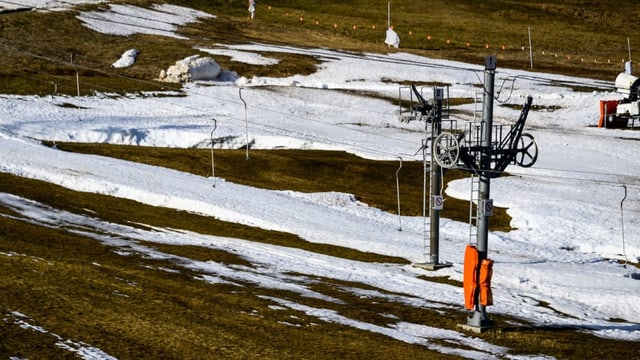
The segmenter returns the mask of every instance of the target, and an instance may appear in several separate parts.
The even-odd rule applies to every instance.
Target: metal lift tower
[[[496,67],[496,59],[494,56],[486,57],[485,66],[484,88],[483,103],[483,114],[481,126],[481,146],[482,148],[480,160],[479,182],[478,193],[478,204],[479,214],[477,224],[477,240],[478,260],[479,264],[482,260],[487,258],[489,225],[489,218],[492,211],[492,202],[490,199],[490,192],[492,148],[493,108],[495,71]],[[492,326],[492,322],[488,317],[486,311],[486,306],[481,304],[478,293],[476,296],[476,308],[470,315],[467,320],[467,326],[473,328],[473,330],[486,328]]]
[[[423,154],[424,184],[423,212],[424,222],[424,255],[428,258],[425,263],[414,264],[414,266],[431,270],[437,270],[444,267],[451,267],[452,263],[441,263],[439,257],[440,231],[439,233],[440,213],[443,207],[442,186],[442,179],[443,169],[436,160],[433,150],[434,140],[442,133],[443,125],[443,120],[445,116],[450,131],[454,122],[448,119],[448,115],[443,115],[443,105],[445,101],[445,92],[443,87],[433,87],[433,102],[426,101],[419,90],[413,85],[409,88],[410,94],[409,110],[408,115],[402,115],[402,92],[400,93],[401,121],[405,122],[420,120],[425,122],[425,135],[421,149]],[[428,198],[427,195],[426,182],[427,172],[429,173],[430,184]],[[413,106],[413,96],[418,100],[419,106]],[[430,213],[427,218],[427,205]],[[427,246],[427,227],[429,237]]]
[[[496,56],[486,57],[483,99],[483,114],[481,122],[467,123],[465,133],[443,132],[434,139],[432,151],[436,162],[445,168],[457,168],[471,173],[471,187],[469,244],[465,252],[464,275],[465,307],[470,311],[466,324],[461,326],[466,329],[479,332],[493,325],[487,315],[485,306],[493,304],[490,285],[493,261],[487,258],[488,248],[489,219],[493,212],[493,202],[490,196],[490,183],[492,178],[501,176],[509,165],[514,164],[524,167],[530,167],[536,162],[538,154],[537,145],[532,135],[523,132],[525,123],[533,98],[528,96],[519,118],[514,125],[493,125],[494,82],[496,65]]]

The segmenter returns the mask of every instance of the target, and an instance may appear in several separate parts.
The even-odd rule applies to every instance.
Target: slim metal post
[[[249,158],[249,145],[248,124],[247,106],[246,102],[242,96],[242,89],[244,88],[239,88],[239,96],[244,105],[245,115],[245,125],[246,145],[246,160],[250,159]]]
[[[532,48],[531,31],[529,26],[528,30],[529,46],[530,64],[531,69],[533,69],[533,55]]]
[[[397,198],[398,216],[398,220],[399,226],[398,231],[402,231],[401,209],[400,196],[399,175],[399,173],[402,168],[403,163],[402,161],[402,157],[398,157],[400,162],[399,161],[399,166],[396,172],[396,186]]]
[[[56,127],[56,123],[55,116],[52,116],[53,130],[53,134],[52,138],[53,148],[57,148],[56,139],[57,131]],[[57,95],[57,83],[53,82],[52,83],[54,86],[54,91],[51,97],[53,102],[53,100],[54,96]]]
[[[77,95],[79,98],[80,94],[79,75],[79,74],[77,66],[74,66],[76,75],[76,79]],[[75,65],[73,63],[73,54],[74,53],[70,54],[70,61],[71,65]]]
[[[217,121],[214,117],[213,122],[213,127],[211,133],[210,139],[211,143],[211,167],[213,183],[213,187],[215,187],[216,186],[215,173],[214,150],[214,140],[213,135],[215,131],[217,128]]]

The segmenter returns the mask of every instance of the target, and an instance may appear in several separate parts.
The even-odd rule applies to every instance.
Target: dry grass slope
[[[177,261],[147,257],[133,252],[128,256],[89,237],[33,224],[0,205],[1,221],[0,238],[0,286],[3,290],[0,305],[3,320],[0,324],[0,355],[28,358],[64,358],[71,356],[55,344],[67,340],[89,344],[119,358],[189,359],[218,358],[332,358],[413,359],[418,358],[441,359],[455,358],[376,334],[316,319],[298,311],[275,308],[265,296],[293,301],[300,304],[333,310],[352,319],[382,326],[394,325],[396,319],[452,330],[463,321],[465,314],[460,310],[418,308],[394,301],[387,297],[362,297],[348,289],[376,290],[367,285],[299,275],[312,290],[342,301],[333,303],[301,296],[293,292],[257,287],[252,283],[212,284],[200,280],[199,274],[185,268]],[[0,173],[3,191],[40,201],[52,207],[121,224],[140,223],[208,233],[233,235],[258,241],[276,242],[291,235],[242,228],[232,224],[223,224],[191,214],[143,205],[135,202],[100,195],[74,192],[57,186]],[[603,339],[586,334],[579,329],[528,326],[520,320],[493,316],[500,328],[481,335],[485,340],[510,348],[512,354],[545,354],[565,359],[585,359],[597,353],[599,359],[633,358],[640,349],[639,344]],[[132,245],[147,246],[170,256],[179,256],[237,266],[253,266],[244,259],[229,253],[192,246],[171,246],[130,240]],[[395,261],[373,254],[361,257],[335,247],[315,248],[299,240],[280,244],[363,261]],[[43,332],[25,328],[25,324],[42,327]],[[424,278],[427,288],[433,279]],[[25,314],[28,318],[17,316],[15,311]],[[435,282],[449,282],[436,277]]]
[[[250,21],[243,1],[220,0],[170,1],[214,14],[218,17],[183,26],[180,31],[188,40],[142,35],[123,37],[98,34],[82,26],[74,11],[45,13],[21,12],[0,14],[3,56],[0,75],[5,93],[47,95],[54,91],[52,82],[57,84],[59,93],[75,94],[75,71],[81,73],[81,94],[106,91],[118,92],[168,89],[168,85],[154,81],[160,72],[177,60],[195,53],[194,47],[226,43],[265,42],[275,44],[338,48],[352,51],[383,52],[393,51],[382,44],[387,20],[386,1],[368,1],[360,0],[336,2],[309,0],[259,2],[257,19]],[[627,38],[632,37],[636,30],[632,19],[640,17],[640,10],[633,1],[617,1],[615,7],[604,1],[565,1],[561,2],[501,0],[486,2],[464,0],[438,1],[398,1],[393,3],[392,20],[402,39],[402,50],[431,57],[458,60],[480,64],[488,53],[498,55],[498,67],[529,69],[528,30],[532,31],[535,70],[601,78],[612,81],[623,68],[622,61],[628,58]],[[283,59],[279,65],[269,67],[241,64],[222,57],[216,58],[223,67],[248,77],[255,75],[283,76],[314,71],[317,60],[309,56],[279,55]],[[142,54],[134,67],[114,70],[109,66],[128,48],[138,48]],[[156,2],[149,0],[125,2],[146,7]],[[105,4],[80,7],[85,10],[106,9]]]

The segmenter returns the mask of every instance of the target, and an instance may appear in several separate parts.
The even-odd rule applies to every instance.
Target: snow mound
[[[113,63],[111,66],[115,68],[123,68],[131,66],[134,64],[139,53],[140,52],[136,49],[130,49],[126,51],[121,55],[120,59]]]
[[[159,80],[167,82],[177,83],[181,83],[199,80],[216,80],[221,71],[219,64],[216,61],[209,57],[200,57],[200,55],[194,55],[178,61],[173,65],[169,67],[166,71],[162,70],[160,74]]]
[[[338,192],[327,192],[307,193],[303,193],[294,191],[284,190],[285,191],[279,191],[292,197],[297,198],[304,199],[308,201],[336,208],[344,208],[352,206],[366,206],[366,204],[360,202],[353,194]]]

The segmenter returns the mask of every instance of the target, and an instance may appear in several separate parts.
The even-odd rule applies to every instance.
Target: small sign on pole
[[[434,195],[433,198],[433,209],[436,210],[442,210],[443,208],[444,199],[443,198],[441,195]]]
[[[481,216],[485,216],[488,217],[493,215],[493,210],[494,208],[492,199],[480,199],[479,202],[478,210],[479,210]]]

